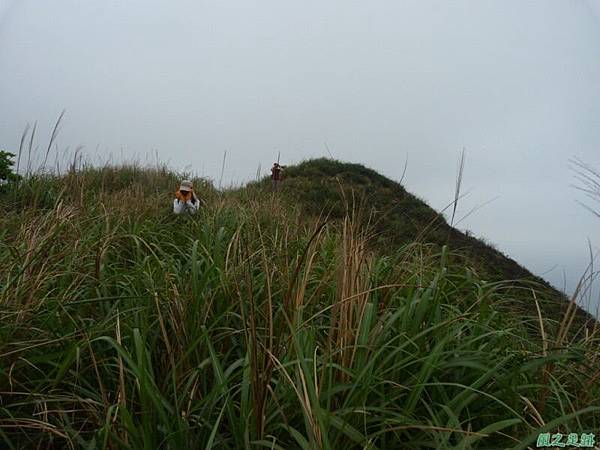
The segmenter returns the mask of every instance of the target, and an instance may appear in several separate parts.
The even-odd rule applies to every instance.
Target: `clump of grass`
[[[541,431],[579,432],[596,430],[600,423],[598,330],[596,324],[574,334],[572,319],[544,315],[541,290],[522,288],[518,295],[534,304],[534,314],[507,314],[503,304],[514,305],[514,282],[483,280],[462,253],[434,243],[409,242],[379,251],[377,220],[359,198],[337,183],[337,210],[307,214],[306,204],[290,202],[288,194],[274,195],[256,184],[244,189],[218,192],[207,183],[198,190],[205,203],[197,217],[172,216],[169,197],[180,177],[164,169],[85,167],[58,177],[31,177],[1,200],[7,212],[0,219],[0,434],[6,448],[301,448],[527,448]],[[302,175],[301,168],[290,168],[289,185]]]

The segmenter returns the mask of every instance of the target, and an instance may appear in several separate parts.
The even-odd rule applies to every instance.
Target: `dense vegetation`
[[[370,228],[375,233],[370,245],[380,254],[393,255],[398,247],[415,242],[433,244],[439,252],[443,246],[447,245],[458,253],[463,260],[450,259],[451,264],[466,265],[483,280],[496,282],[513,280],[511,296],[516,300],[507,305],[513,313],[535,315],[537,307],[528,289],[533,288],[544,297],[541,307],[546,315],[562,316],[572,312],[578,329],[583,329],[595,319],[583,309],[571,304],[563,293],[558,291],[541,278],[534,275],[515,261],[485,241],[463,233],[446,222],[443,215],[429,207],[426,203],[405,190],[402,185],[393,181],[362,165],[346,163],[323,158],[304,162],[286,171],[285,193],[297,203],[305,214],[315,217],[325,213],[331,218],[340,220],[347,212],[347,203],[359,204],[365,212],[361,226]],[[258,184],[267,189],[266,179]],[[522,289],[528,290],[524,295],[519,294]]]
[[[283,192],[271,193],[265,181],[221,193],[205,181],[195,180],[204,205],[197,217],[172,216],[170,199],[180,177],[166,170],[129,167],[72,170],[64,176],[31,175],[0,197],[0,409],[0,438],[6,448],[317,448],[321,449],[528,448],[540,432],[593,432],[600,427],[600,362],[598,327],[572,303],[566,303],[539,280],[516,282],[512,272],[504,282],[465,242],[441,220],[425,228],[438,215],[399,186],[363,167],[320,160],[290,168]],[[564,314],[556,315],[550,305],[561,300]],[[507,313],[525,302],[520,314]]]
[[[15,183],[19,181],[21,177],[14,172],[12,168],[14,161],[15,154],[8,152],[4,151],[0,151],[0,190],[8,190],[7,185],[10,183]]]

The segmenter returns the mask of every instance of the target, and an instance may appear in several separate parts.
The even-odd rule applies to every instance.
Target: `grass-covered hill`
[[[450,226],[442,214],[432,209],[422,200],[405,190],[403,186],[360,164],[345,163],[325,158],[309,160],[286,170],[286,181],[283,189],[285,194],[300,206],[303,211],[311,217],[325,215],[338,220],[344,216],[349,205],[356,204],[362,210],[362,224],[371,229],[374,235],[370,245],[380,254],[394,253],[399,247],[416,242],[434,244],[438,249],[446,245],[457,254],[460,260],[455,261],[467,270],[472,271],[484,280],[494,282],[512,280],[512,294],[517,298],[509,305],[514,313],[535,314],[536,307],[530,293],[522,296],[515,291],[534,288],[543,294],[542,308],[548,314],[563,316],[570,306],[575,312],[575,320],[582,326],[596,321],[592,316],[576,305],[571,305],[568,298],[540,277],[534,275],[511,258],[483,240],[468,235]],[[267,188],[267,179],[260,182],[262,188]]]
[[[514,281],[529,274],[492,249],[449,228],[437,214],[398,185],[361,166],[316,159],[290,168],[282,191],[271,193],[267,179],[240,189],[217,192],[208,181],[195,180],[204,205],[196,217],[172,216],[170,201],[181,177],[167,170],[130,167],[86,168],[60,176],[33,175],[0,194],[0,429],[0,441],[5,448],[131,448],[413,449],[532,448],[540,432],[593,433],[600,426],[600,364],[598,327],[573,306],[560,315],[550,307],[565,300],[539,280]]]

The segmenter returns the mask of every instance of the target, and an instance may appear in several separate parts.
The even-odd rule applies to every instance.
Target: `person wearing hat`
[[[178,191],[175,193],[175,197],[173,204],[173,210],[175,214],[179,214],[188,213],[192,215],[196,213],[199,207],[199,200],[194,191],[192,182],[188,180],[182,181]]]

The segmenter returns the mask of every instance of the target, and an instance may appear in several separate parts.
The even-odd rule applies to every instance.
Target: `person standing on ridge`
[[[188,180],[183,180],[178,191],[176,191],[175,196],[176,197],[173,202],[173,212],[176,214],[181,214],[186,213],[193,215],[196,213],[199,207],[199,200],[194,191],[192,182]]]
[[[276,161],[271,169],[272,189],[274,190],[278,190],[283,177],[282,174],[282,170],[286,168],[278,163]]]

